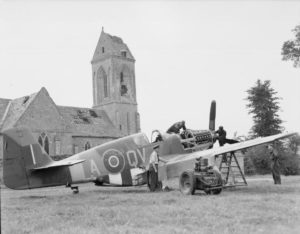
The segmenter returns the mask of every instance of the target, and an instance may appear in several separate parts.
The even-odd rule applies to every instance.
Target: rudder
[[[37,167],[45,165],[52,162],[52,160],[43,150],[39,144],[35,139],[29,129],[25,128],[13,128],[7,130],[3,132],[3,176],[4,184],[8,187],[12,189],[26,189],[30,188],[29,171]]]

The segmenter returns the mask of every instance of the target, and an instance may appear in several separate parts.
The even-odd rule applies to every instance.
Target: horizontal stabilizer
[[[71,166],[76,164],[81,163],[86,160],[62,160],[60,161],[56,161],[49,163],[49,164],[34,168],[31,169],[34,170],[40,170],[52,168],[57,167],[67,166]]]

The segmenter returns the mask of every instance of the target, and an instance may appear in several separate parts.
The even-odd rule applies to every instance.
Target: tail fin
[[[31,169],[32,169],[46,165],[52,162],[52,160],[43,150],[39,144],[35,139],[29,129],[25,128],[13,128],[3,132],[3,176],[4,184],[8,187],[12,189],[27,189],[32,187],[29,180],[30,174]]]

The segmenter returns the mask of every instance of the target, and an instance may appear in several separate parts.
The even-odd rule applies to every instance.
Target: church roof
[[[102,28],[102,31],[99,39],[93,56],[92,61],[93,62],[100,59],[106,58],[109,56],[115,56],[124,57],[135,60],[127,45],[126,45],[120,37],[109,35],[111,34],[105,33]],[[125,51],[125,56],[121,53]]]
[[[7,108],[11,100],[10,99],[6,99],[0,98],[0,127],[5,117],[6,110],[9,109]]]
[[[0,109],[1,113],[1,118],[0,127],[1,129],[5,129],[14,127],[18,120],[19,120],[30,104],[34,99],[36,97],[37,93],[33,93],[33,94],[26,96],[10,100],[8,99],[1,99]],[[4,111],[4,106],[6,106]]]
[[[53,103],[64,120],[64,123],[69,127],[68,130],[73,136],[92,137],[99,137],[118,138],[122,136],[120,132],[116,129],[112,122],[107,115],[105,111],[88,108],[73,107],[65,106],[58,106],[54,103]],[[26,96],[10,100],[11,99],[6,99],[0,98],[0,130],[11,128],[17,125],[18,122],[35,99],[38,98],[38,94],[42,92],[47,92],[46,88],[42,88],[39,92]]]
[[[70,130],[73,136],[100,137],[113,137],[117,138],[123,136],[119,133],[107,115],[105,111],[101,110],[94,109],[88,108],[73,107],[65,106],[57,106],[59,111],[70,127]]]

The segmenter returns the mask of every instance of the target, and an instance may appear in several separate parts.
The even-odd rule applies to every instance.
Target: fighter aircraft
[[[139,133],[124,137],[95,147],[62,160],[58,161],[53,161],[40,145],[28,129],[23,127],[10,129],[3,132],[3,177],[4,183],[8,188],[20,190],[63,185],[70,187],[77,193],[79,183],[93,182],[97,185],[128,186],[136,186],[143,185],[148,183],[147,171],[150,155],[153,151],[153,146],[160,145],[160,157],[164,158],[165,163],[159,167],[159,176],[160,180],[167,179],[180,176],[185,171],[189,169],[193,169],[196,161],[201,157],[210,159],[217,155],[219,155],[229,152],[233,152],[254,146],[269,143],[279,139],[291,136],[296,133],[285,133],[243,142],[217,148],[212,148],[215,140],[214,128],[215,122],[215,103],[213,101],[210,116],[210,130],[202,131],[197,131],[189,130],[182,134],[162,134],[156,130],[155,132],[162,135],[161,141],[155,142],[150,142],[145,134]]]

